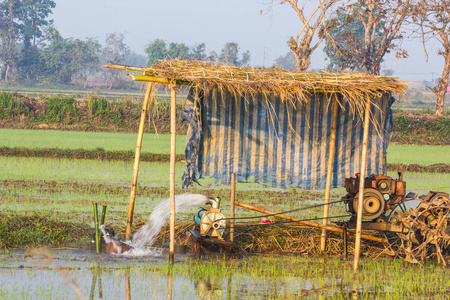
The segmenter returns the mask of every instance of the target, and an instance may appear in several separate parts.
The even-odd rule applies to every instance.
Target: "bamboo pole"
[[[97,254],[100,253],[100,248],[101,236],[99,231],[98,218],[98,208],[97,203],[94,203],[93,201],[94,218],[95,236],[96,252]]]
[[[277,217],[301,224],[311,227],[321,229],[326,229],[326,230],[338,233],[343,233],[343,229],[329,225],[325,225],[309,221],[302,220],[289,216],[264,209],[247,204],[242,203],[235,200],[235,204],[239,206],[265,214],[269,215],[273,215]],[[361,235],[361,238],[382,243],[383,244],[388,244],[388,240],[383,238],[376,237],[368,235]],[[355,235],[355,233],[348,231],[346,232],[349,234]]]
[[[132,222],[133,222],[133,215],[135,199],[137,182],[141,150],[143,134],[145,122],[145,118],[147,110],[148,104],[153,84],[154,83],[148,83],[146,92],[142,108],[139,128],[136,147],[135,158],[133,169],[133,174],[130,195],[129,207],[128,211],[126,231],[126,238],[128,239],[130,238]]]
[[[365,108],[364,127],[363,141],[361,157],[360,181],[359,184],[359,193],[357,215],[356,237],[355,241],[354,264],[354,271],[356,272],[358,268],[359,263],[360,251],[360,245],[362,225],[363,199],[364,201],[364,188],[366,168],[367,158],[368,137],[369,131],[369,121],[371,98],[367,96]]]
[[[107,206],[105,205],[103,205],[102,208],[101,220],[100,225],[104,225],[105,221]]]
[[[174,262],[174,257],[175,221],[175,169],[176,147],[176,93],[177,89],[175,85],[171,89],[171,143],[170,166],[170,232],[169,255],[169,261],[172,265]]]
[[[233,242],[234,240],[234,228],[235,208],[235,173],[232,173],[231,176],[231,202],[230,211],[231,209],[230,218],[230,241]]]
[[[326,187],[324,204],[323,223],[326,226],[328,222],[329,211],[329,207],[331,188],[333,165],[334,161],[336,138],[337,116],[338,103],[337,94],[335,94],[335,98],[333,102],[332,115],[332,121],[330,138],[329,153],[328,165],[326,183]],[[323,253],[325,252],[327,231],[323,228],[321,236],[321,252]]]

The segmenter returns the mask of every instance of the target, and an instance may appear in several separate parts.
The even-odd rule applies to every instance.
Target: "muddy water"
[[[20,250],[0,253],[0,299],[262,299],[295,298],[302,294],[306,297],[320,287],[322,295],[332,294],[343,290],[341,279],[306,279],[298,277],[284,276],[263,277],[242,273],[237,269],[235,273],[224,275],[214,270],[214,264],[205,267],[205,271],[191,273],[184,271],[177,271],[177,266],[189,263],[197,259],[189,255],[177,255],[174,269],[170,272],[168,267],[166,253],[161,256],[129,257],[105,254],[98,255],[91,251],[71,250],[52,250],[48,252],[40,252],[29,255]],[[236,265],[236,260],[231,260],[230,267]],[[316,299],[316,295],[309,299]]]

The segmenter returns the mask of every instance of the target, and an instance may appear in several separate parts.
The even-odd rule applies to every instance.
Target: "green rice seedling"
[[[78,131],[39,130],[15,129],[10,129],[0,128],[0,135],[2,138],[0,141],[0,147],[15,147],[32,149],[37,148],[81,149],[95,149],[100,148],[106,151],[134,151],[136,147],[137,133],[86,132]],[[170,134],[144,134],[142,142],[141,152],[166,154],[170,153]],[[177,145],[176,154],[184,154],[185,141],[186,137],[183,135],[177,135]]]
[[[394,164],[416,164],[426,166],[441,163],[446,164],[450,164],[450,146],[415,145],[404,145],[391,143],[387,150],[387,162]]]

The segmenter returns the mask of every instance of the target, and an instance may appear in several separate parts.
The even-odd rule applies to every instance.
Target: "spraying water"
[[[164,225],[165,221],[170,215],[170,197],[161,201],[154,209],[151,214],[147,223],[140,229],[135,234],[133,238],[133,246],[136,248],[142,248],[145,246],[150,247],[153,243],[156,236],[160,231]],[[208,198],[206,196],[199,194],[194,194],[187,193],[175,196],[175,211],[178,212],[182,207],[189,206],[195,206],[205,204]]]

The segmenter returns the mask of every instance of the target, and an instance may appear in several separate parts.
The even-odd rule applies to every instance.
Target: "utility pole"
[[[266,51],[267,47],[265,46],[264,45],[263,58],[263,68],[265,68],[266,55]]]

